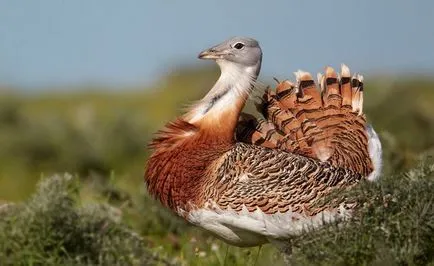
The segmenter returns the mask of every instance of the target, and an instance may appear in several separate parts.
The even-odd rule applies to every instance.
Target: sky
[[[292,72],[301,69],[313,72],[321,71],[325,65],[339,66],[343,62],[355,70],[372,74],[380,73],[397,74],[434,74],[434,1],[375,0],[357,1],[342,0],[328,1],[297,1],[221,0],[217,1],[187,0],[37,0],[0,0],[0,84],[30,90],[59,85],[72,86],[90,83],[117,87],[150,84],[181,66],[187,65],[208,66],[213,63],[197,60],[197,53],[232,36],[240,35],[252,37],[258,40],[264,53],[261,76],[292,77]]]

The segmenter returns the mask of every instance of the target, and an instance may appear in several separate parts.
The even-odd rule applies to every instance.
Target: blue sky
[[[198,52],[229,37],[236,35],[250,36],[259,40],[264,53],[262,76],[286,77],[299,68],[314,72],[321,70],[327,63],[337,67],[343,61],[353,69],[369,73],[415,73],[434,74],[434,1],[427,0],[413,1],[392,0],[388,1],[283,1],[243,1],[221,0],[217,1],[133,0],[0,0],[0,83],[28,89],[59,85],[77,85],[89,83],[116,86],[126,86],[150,84],[163,75],[184,64],[206,66],[212,63],[196,60]]]

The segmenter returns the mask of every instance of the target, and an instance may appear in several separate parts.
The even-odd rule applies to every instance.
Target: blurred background
[[[126,221],[148,239],[151,247],[188,264],[220,264],[226,253],[235,262],[242,263],[252,259],[255,249],[239,249],[232,247],[226,252],[226,245],[177,219],[147,197],[143,183],[144,164],[149,153],[146,146],[157,129],[182,112],[184,106],[205,94],[220,74],[213,62],[198,61],[197,53],[234,35],[250,36],[260,41],[264,55],[260,80],[265,84],[273,85],[272,77],[293,79],[292,72],[301,69],[315,73],[330,65],[338,69],[341,63],[346,63],[354,71],[363,73],[366,81],[365,108],[368,118],[379,134],[384,147],[385,173],[393,173],[412,167],[421,156],[434,153],[434,2],[428,0],[412,1],[273,1],[178,1],[100,0],[88,1],[28,0],[14,1],[0,0],[0,202],[21,201],[32,193],[38,180],[53,173],[69,172],[81,178],[84,188],[83,199],[107,201],[123,209]],[[279,260],[271,247],[267,247],[259,261]]]

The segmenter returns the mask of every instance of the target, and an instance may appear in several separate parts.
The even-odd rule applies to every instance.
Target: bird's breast
[[[165,147],[164,152],[158,152],[158,146],[148,161],[145,178],[150,194],[162,202],[166,206],[176,211],[179,209],[188,209],[202,206],[204,202],[210,195],[205,195],[208,187],[214,178],[212,174],[214,165],[225,152],[230,148],[228,143],[211,143],[207,141],[201,141],[197,140],[188,140],[173,144],[171,148]]]
[[[343,208],[331,211],[323,211],[311,216],[290,211],[282,213],[267,214],[258,209],[254,211],[248,211],[246,207],[239,211],[228,209],[223,210],[213,206],[215,204],[209,204],[202,208],[190,211],[186,217],[188,221],[207,230],[223,240],[233,245],[242,247],[255,246],[281,239],[287,239],[301,234],[306,231],[314,229],[337,219],[341,219],[349,216],[349,212]]]

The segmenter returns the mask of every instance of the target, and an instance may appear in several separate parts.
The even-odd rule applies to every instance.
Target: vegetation
[[[405,173],[395,176],[384,176],[380,182],[374,183],[363,183],[347,195],[364,204],[356,212],[353,219],[339,224],[332,224],[318,231],[313,231],[295,239],[292,243],[294,247],[294,254],[291,258],[295,265],[309,265],[313,264],[330,265],[422,265],[430,264],[434,266],[434,163],[424,162],[420,166]]]
[[[199,229],[186,224],[148,197],[143,182],[144,165],[148,152],[146,145],[156,130],[183,110],[184,103],[200,98],[212,84],[217,75],[216,71],[188,69],[168,76],[153,88],[107,92],[90,88],[62,93],[51,90],[36,94],[22,94],[0,89],[0,262],[7,264],[123,264],[141,265],[145,264],[218,265],[283,265],[284,259],[278,250],[269,245],[259,248],[242,249],[228,246]],[[297,265],[372,265],[434,265],[434,216],[433,197],[434,165],[429,158],[434,152],[434,80],[427,78],[415,78],[367,77],[365,96],[365,110],[380,136],[384,150],[384,175],[378,183],[363,183],[347,195],[362,203],[353,220],[337,225],[333,224],[315,232],[311,232],[293,240],[293,254],[288,259]],[[67,172],[73,175],[58,175]]]
[[[159,264],[164,265],[168,264],[149,252],[145,242],[139,235],[120,223],[120,210],[105,204],[88,204],[84,206],[77,206],[78,186],[76,181],[69,175],[55,176],[40,182],[36,193],[24,204],[6,204],[0,207],[0,212],[2,216],[0,220],[0,260],[6,264],[25,264],[48,265],[82,264],[122,265],[129,264],[152,265]]]

